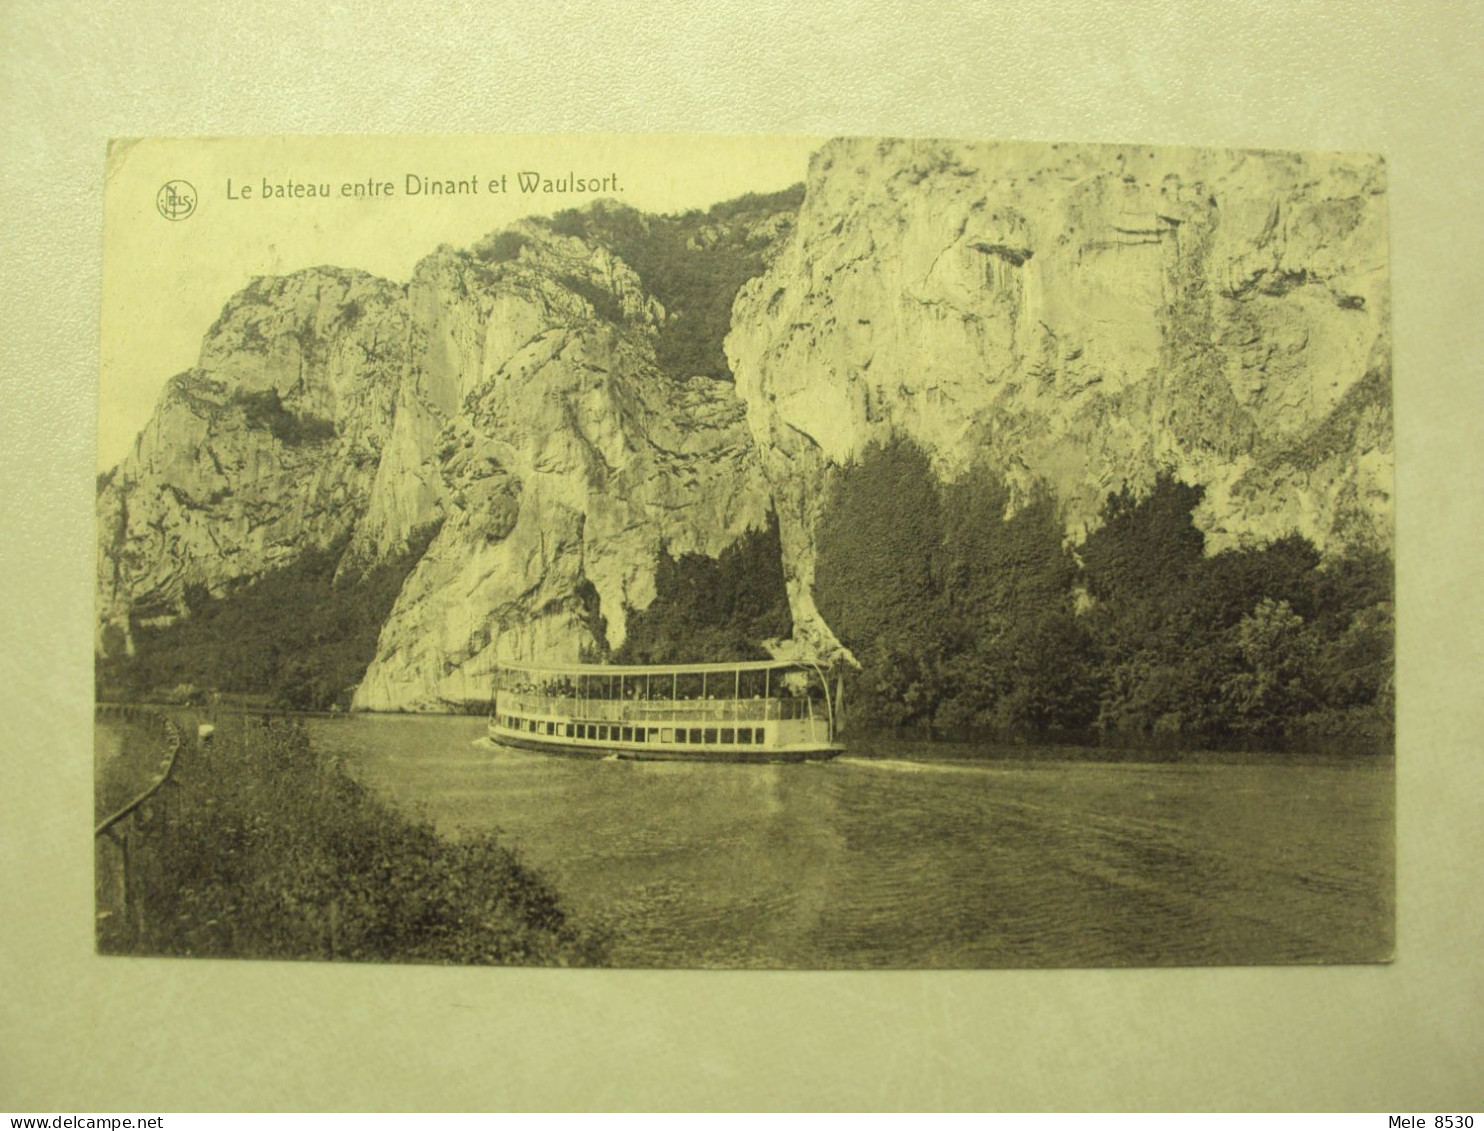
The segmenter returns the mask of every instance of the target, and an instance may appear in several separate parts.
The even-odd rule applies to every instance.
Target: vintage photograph
[[[836,969],[1180,966],[1389,962],[1394,950],[1394,506],[1386,164],[1377,155],[885,137],[468,136],[119,139],[107,153],[98,465],[95,762],[96,943],[105,955],[496,965]]]

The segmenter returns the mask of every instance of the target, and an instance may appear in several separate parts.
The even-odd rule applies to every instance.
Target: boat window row
[[[591,741],[709,745],[759,745],[765,743],[766,727],[711,727],[689,728],[619,726],[593,723],[576,723],[526,718],[512,715],[501,715],[498,722],[507,729],[544,736],[572,738]]]
[[[556,674],[544,678],[534,673],[510,670],[497,675],[498,690],[559,699],[598,700],[659,700],[672,701],[728,699],[744,700],[817,696],[820,690],[807,673],[781,670],[740,670],[702,673],[684,672],[615,675],[591,674],[576,676]]]
[[[531,693],[501,692],[501,705],[530,714],[563,714],[582,713],[598,720],[629,722],[696,721],[779,720],[805,719],[826,714],[824,705],[807,698],[742,701],[729,699],[690,701],[681,700],[585,701],[580,704]]]

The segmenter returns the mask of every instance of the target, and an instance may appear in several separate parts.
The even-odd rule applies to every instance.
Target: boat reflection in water
[[[817,665],[805,661],[771,660],[750,662],[629,666],[605,665],[502,665],[497,673],[488,735],[499,745],[601,757],[616,754],[621,758],[775,762],[830,758],[844,750],[835,740],[834,709],[825,675]]]

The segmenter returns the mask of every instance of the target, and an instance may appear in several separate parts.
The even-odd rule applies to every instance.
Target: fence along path
[[[132,813],[159,790],[172,775],[181,744],[181,735],[175,723],[162,713],[143,707],[107,705],[96,708],[99,715],[110,716],[129,722],[145,722],[160,729],[163,736],[163,750],[158,771],[144,790],[97,825],[95,829],[95,837],[103,834]]]
[[[104,953],[136,953],[146,936],[143,901],[136,890],[137,878],[132,875],[131,859],[135,843],[142,831],[137,820],[128,819],[149,811],[141,808],[171,780],[183,742],[179,725],[162,711],[135,705],[97,704],[96,718],[129,724],[144,732],[134,740],[152,743],[159,751],[155,769],[142,789],[133,787],[131,799],[103,819],[95,828],[95,893],[99,950]]]

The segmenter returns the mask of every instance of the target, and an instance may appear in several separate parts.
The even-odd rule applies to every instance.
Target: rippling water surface
[[[590,761],[526,753],[482,744],[482,720],[357,716],[311,722],[313,740],[384,797],[433,819],[446,835],[497,828],[554,883],[574,912],[605,921],[615,933],[614,962],[629,966],[941,967],[1378,961],[1391,951],[1393,900],[1393,780],[1391,760],[1282,758],[1176,764],[1012,761],[936,762],[846,756],[829,763],[768,766]]]

